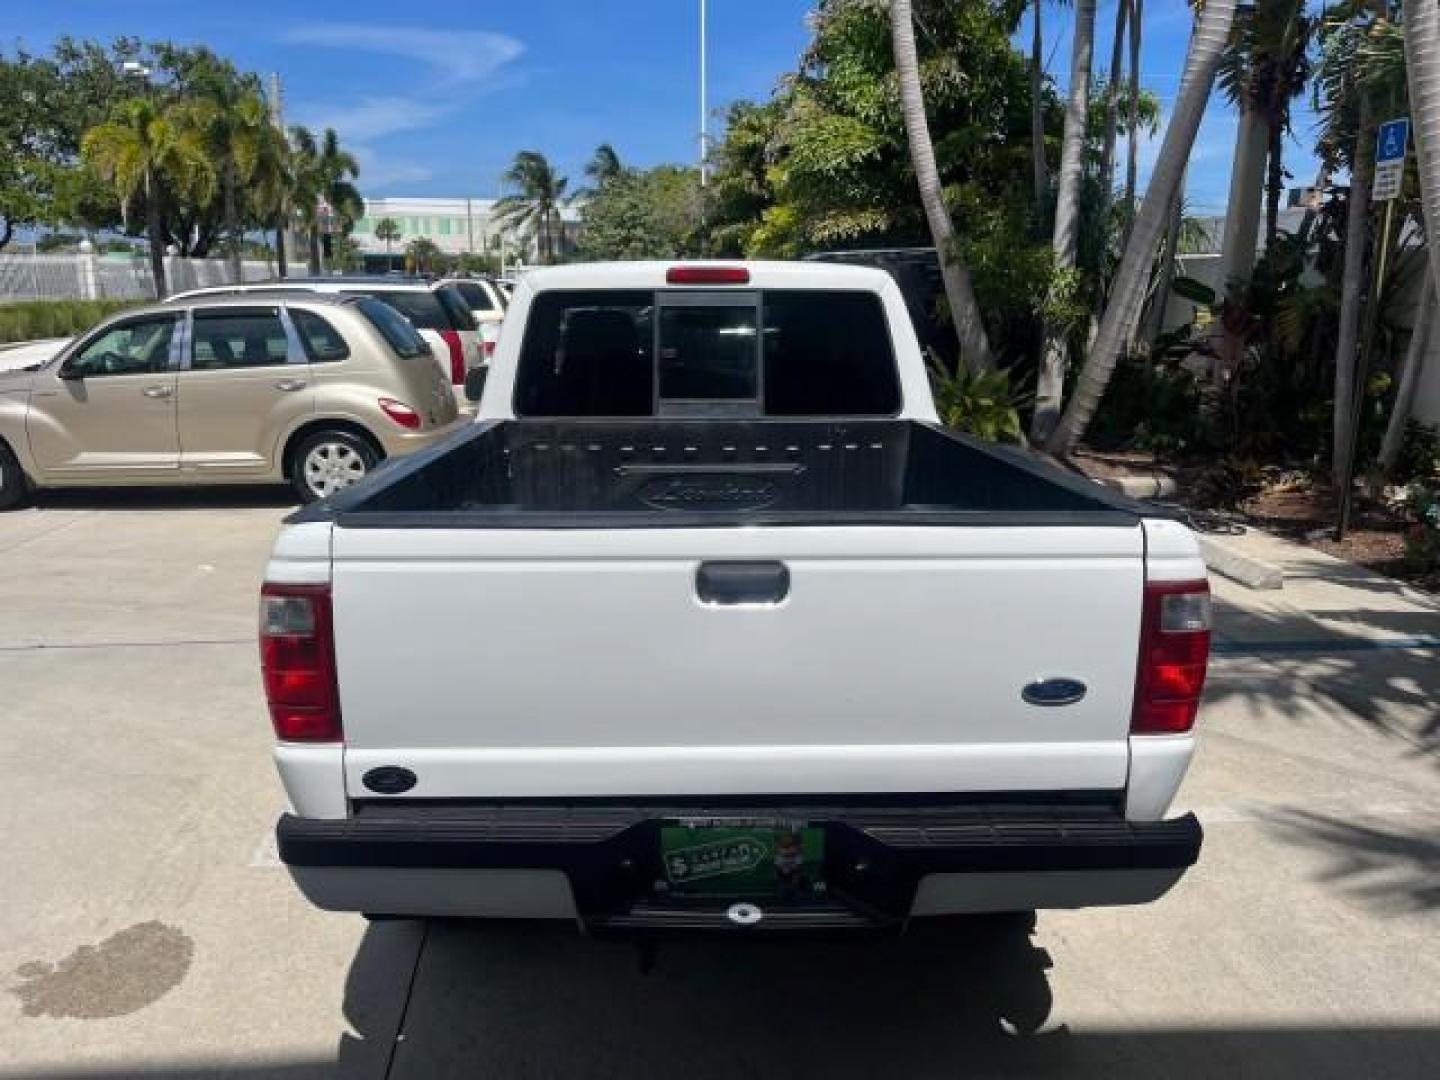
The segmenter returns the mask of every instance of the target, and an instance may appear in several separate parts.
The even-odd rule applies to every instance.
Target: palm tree
[[[1285,177],[1283,162],[1284,137],[1290,130],[1292,101],[1303,92],[1311,70],[1310,50],[1317,22],[1305,13],[1305,0],[1264,0],[1242,11],[1232,45],[1223,61],[1218,78],[1228,98],[1241,108],[1222,256],[1222,287],[1249,280],[1254,267],[1263,189],[1267,247],[1273,247],[1278,233],[1278,213]]]
[[[890,9],[892,47],[911,159],[933,243],[938,254],[945,293],[960,344],[961,361],[975,374],[992,369],[994,364],[988,339],[967,267],[960,259],[953,223],[944,201],[927,120],[919,73],[911,0],[891,0]]]
[[[423,274],[433,271],[443,253],[435,242],[425,237],[416,237],[405,248],[406,262],[412,272]]]
[[[590,161],[585,167],[585,173],[597,189],[602,188],[622,175],[626,171],[616,151],[610,143],[602,143],[596,149]]]
[[[1042,7],[1044,0],[1032,0],[1033,17],[1030,74],[1031,108],[1031,145],[1033,194],[1037,221],[1043,230],[1048,189],[1047,165],[1045,155],[1045,134],[1043,88],[1043,54]]]
[[[81,144],[82,157],[88,167],[115,190],[123,212],[138,198],[143,200],[146,216],[146,232],[156,299],[163,299],[167,292],[164,259],[162,204],[167,195],[207,203],[214,191],[215,171],[201,136],[169,110],[163,110],[150,97],[135,97],[119,103],[110,120],[86,131]]]
[[[1440,203],[1440,12],[1432,0],[1403,0],[1404,40],[1408,86],[1414,123],[1419,179],[1425,220],[1440,230]],[[1440,289],[1440,237],[1432,233],[1429,252],[1432,289]]]
[[[1436,321],[1437,307],[1433,271],[1427,262],[1418,299],[1418,310],[1410,341],[1400,369],[1397,388],[1377,460],[1378,471],[1383,477],[1393,469],[1401,450],[1406,429],[1429,354]]]
[[[1115,173],[1115,156],[1119,118],[1119,108],[1126,29],[1131,0],[1117,0],[1110,69],[1106,85],[1106,107],[1100,167],[1100,190],[1101,206],[1096,216],[1102,221],[1108,221],[1110,207],[1113,201]]]
[[[267,117],[266,122],[253,129],[253,151],[242,151],[242,158],[251,153],[247,191],[251,216],[263,226],[269,225],[275,233],[275,247],[278,275],[282,278],[288,276],[286,237],[294,183],[294,166],[291,149],[284,132]]]
[[[1193,33],[1176,102],[1147,191],[1135,218],[1097,335],[1065,412],[1046,444],[1051,453],[1068,454],[1084,434],[1107,385],[1120,354],[1133,331],[1144,300],[1157,245],[1166,226],[1169,211],[1196,136],[1233,21],[1236,0],[1207,0]]]
[[[384,241],[386,245],[387,267],[389,266],[391,253],[391,242],[402,239],[402,231],[398,223],[394,219],[387,217],[379,220],[376,225],[374,234],[377,239]]]
[[[1075,267],[1084,166],[1084,156],[1096,9],[1096,0],[1077,0],[1073,38],[1070,92],[1065,115],[1052,247],[1055,269],[1060,280],[1068,280],[1068,272]],[[1044,442],[1058,419],[1063,399],[1063,384],[1068,355],[1066,338],[1069,327],[1052,323],[1046,326],[1044,351],[1038,375],[1031,432],[1033,439]]]
[[[1139,123],[1141,94],[1140,79],[1140,69],[1144,0],[1132,0],[1129,21],[1129,122],[1125,195],[1126,220],[1125,235],[1127,242],[1136,216],[1136,199],[1138,168]]]
[[[559,225],[560,210],[569,179],[559,176],[543,154],[537,151],[526,150],[518,153],[503,178],[505,183],[518,191],[499,200],[495,207],[495,218],[502,227],[529,228],[535,235],[539,260],[543,263],[552,262],[555,252],[556,229]]]
[[[352,181],[359,176],[359,165],[354,156],[340,148],[338,136],[332,128],[326,128],[319,142],[307,128],[298,125],[290,128],[294,159],[294,204],[308,235],[310,273],[318,274],[321,270],[323,225],[320,210],[322,203],[327,204],[341,232],[346,232],[364,212],[363,199]]]

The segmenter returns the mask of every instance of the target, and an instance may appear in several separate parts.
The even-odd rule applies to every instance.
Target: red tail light
[[[667,269],[666,280],[669,285],[719,285],[748,284],[750,280],[749,268],[742,266],[721,266],[700,264],[672,266]]]
[[[1203,688],[1210,645],[1211,612],[1208,584],[1204,580],[1176,582],[1146,582],[1144,593],[1141,642],[1131,734],[1174,734],[1188,732],[1193,726]]]
[[[335,670],[330,585],[263,584],[260,613],[260,644],[263,678],[273,726],[279,740],[302,742],[339,742],[343,736]]]
[[[382,397],[378,399],[378,405],[383,412],[401,427],[413,430],[421,426],[422,418],[418,412],[404,403],[394,399]]]
[[[494,340],[485,340],[482,344],[483,352],[484,356],[488,359],[492,358],[496,348],[497,342]]]
[[[438,331],[448,347],[449,351],[451,380],[454,384],[459,385],[463,384],[465,380],[466,370],[463,346],[458,331],[451,329]]]

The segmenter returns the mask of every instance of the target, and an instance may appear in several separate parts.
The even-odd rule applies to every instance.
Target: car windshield
[[[438,331],[452,329],[452,320],[435,294],[426,289],[357,289],[342,290],[345,294],[372,297],[390,305],[407,318],[415,328]]]

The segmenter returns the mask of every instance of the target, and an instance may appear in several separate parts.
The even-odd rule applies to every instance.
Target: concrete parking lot
[[[1202,861],[1169,898],[1145,908],[1041,914],[1033,935],[994,935],[986,925],[904,941],[745,946],[712,942],[665,945],[646,974],[631,946],[578,939],[572,929],[379,922],[313,912],[293,892],[268,840],[284,798],[268,761],[269,731],[255,671],[254,597],[277,521],[288,511],[282,492],[51,494],[34,507],[0,516],[0,838],[4,883],[0,888],[0,1075],[19,1077],[615,1076],[949,1077],[1017,1072],[1050,1076],[1440,1077],[1440,654],[1424,637],[1440,632],[1440,611],[1360,572],[1260,595],[1218,582],[1222,618],[1199,757],[1181,796],[1208,829]],[[1040,1034],[1024,1039],[1013,1031],[1044,1016]]]

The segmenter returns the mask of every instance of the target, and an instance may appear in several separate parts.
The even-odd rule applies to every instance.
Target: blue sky
[[[283,77],[287,121],[334,126],[362,160],[361,188],[368,195],[490,195],[498,192],[500,175],[519,148],[545,151],[577,186],[583,182],[582,167],[599,141],[613,141],[623,159],[638,164],[694,159],[698,137],[697,2],[682,0],[462,0],[420,5],[362,0],[331,4],[250,0],[221,4],[197,0],[66,0],[59,4],[9,4],[1,33],[8,47],[17,37],[33,49],[45,48],[59,34],[106,39],[122,34],[206,44],[246,68]],[[805,46],[807,0],[710,0],[710,95],[712,107],[740,97],[764,97]]]
[[[106,39],[125,33],[207,44],[251,70],[281,74],[288,121],[336,127],[362,160],[361,188],[369,195],[492,195],[514,151],[531,147],[546,152],[578,187],[582,168],[597,142],[612,141],[626,161],[640,164],[693,159],[698,131],[695,0],[472,0],[407,8],[393,0],[321,4],[256,0],[222,5],[192,0],[66,0],[62,3],[11,6],[4,37],[41,49],[60,34]],[[807,39],[804,21],[811,0],[710,0],[710,94],[712,109],[741,97],[762,98],[795,62]],[[1189,33],[1190,13],[1183,0],[1153,0],[1147,5],[1142,81],[1160,97],[1168,120]],[[1216,95],[1191,158],[1189,198],[1193,211],[1223,211],[1235,130],[1234,113]],[[1046,3],[1047,68],[1063,88],[1068,84],[1071,7]],[[1313,180],[1309,106],[1302,102],[1287,159],[1298,184]],[[1115,0],[1101,0],[1095,60],[1097,74],[1108,66]],[[1141,157],[1142,185],[1158,148],[1158,138],[1146,142]]]

